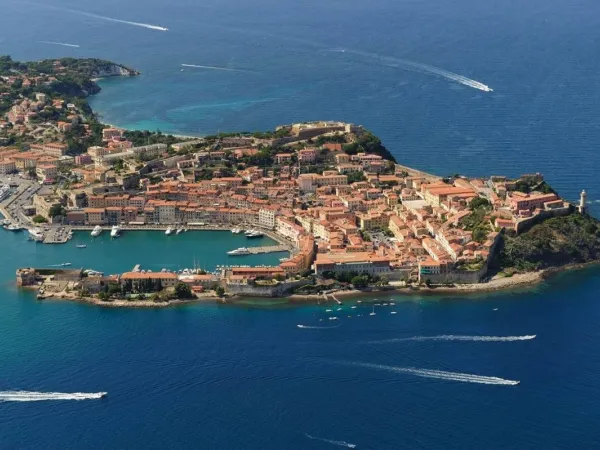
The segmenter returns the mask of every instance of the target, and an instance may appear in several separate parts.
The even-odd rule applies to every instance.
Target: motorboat
[[[111,238],[115,238],[119,237],[121,229],[122,228],[118,225],[114,225],[111,230],[111,232],[110,234]]]
[[[101,229],[103,228],[98,225],[96,226],[95,226],[91,233],[91,236],[96,237],[100,235],[103,230]]]
[[[168,236],[172,234],[173,232],[173,228],[170,227],[169,226],[165,232],[166,235]]]
[[[239,228],[234,228],[231,230],[232,234],[239,234],[243,231]]]
[[[247,238],[259,238],[264,236],[264,233],[261,232],[257,230],[249,230],[244,233]]]
[[[76,248],[83,249],[87,247],[87,245],[85,244],[78,244],[77,243]]]
[[[44,235],[42,231],[38,228],[33,228],[28,230],[31,239],[37,242],[42,242],[44,239]]]
[[[177,235],[182,233],[183,232],[183,228],[180,228],[176,230],[176,233]]]
[[[245,247],[241,247],[234,250],[230,251],[227,252],[227,254],[232,256],[239,255],[246,255],[250,254],[250,251]]]

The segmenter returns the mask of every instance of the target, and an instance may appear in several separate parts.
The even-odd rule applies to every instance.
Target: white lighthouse
[[[580,195],[580,200],[578,208],[579,213],[584,214],[585,214],[587,209],[586,205],[587,201],[587,195],[585,190],[582,190],[581,194]]]

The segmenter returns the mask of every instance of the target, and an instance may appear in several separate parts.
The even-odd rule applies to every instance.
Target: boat
[[[98,225],[96,226],[95,226],[91,233],[91,236],[96,237],[100,235],[103,230],[101,229],[103,228]]]
[[[251,230],[244,233],[247,238],[259,238],[264,236],[264,233],[261,232],[257,230]]]
[[[374,310],[374,305],[373,307],[373,311],[368,315],[372,316],[376,315],[375,311]]]
[[[22,230],[22,229],[19,225],[13,224],[9,225],[5,228],[9,231],[18,232]]]
[[[234,228],[231,230],[232,234],[239,234],[243,231],[239,228]]]
[[[250,254],[250,251],[245,247],[241,247],[234,250],[230,251],[227,252],[228,255],[233,255],[231,256],[238,255],[246,255]]]
[[[165,232],[166,235],[168,236],[172,234],[173,233],[173,229],[170,227],[169,226]]]
[[[73,265],[69,262],[64,263],[60,264],[61,267],[65,267]]]
[[[77,243],[76,248],[82,249],[87,247],[87,245],[85,244],[78,244]]]
[[[177,235],[183,232],[183,230],[184,229],[180,228],[176,230],[176,233]]]
[[[122,228],[118,225],[114,225],[111,230],[110,236],[113,238],[115,238],[119,237],[121,229]]]
[[[396,311],[392,311],[390,314],[394,315],[398,313]]]
[[[29,234],[31,239],[37,242],[42,242],[44,239],[44,235],[42,231],[38,228],[31,228],[33,229],[28,229]]]

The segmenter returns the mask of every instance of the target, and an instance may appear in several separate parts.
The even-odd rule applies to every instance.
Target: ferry
[[[96,226],[95,226],[91,233],[91,236],[96,237],[100,235],[103,230],[101,229],[103,228],[98,225]]]
[[[169,226],[165,232],[166,235],[169,236],[173,233],[173,229],[170,227]]]
[[[112,237],[110,238],[115,238],[119,237],[121,229],[119,225],[114,225],[111,230],[110,236]]]
[[[29,234],[31,239],[37,242],[42,242],[44,239],[44,235],[42,231],[40,229],[36,228],[31,228],[33,229],[28,229]]]
[[[246,255],[250,254],[250,251],[247,249],[249,248],[241,247],[240,248],[230,251],[227,252],[228,255],[233,255],[231,256],[238,255]]]

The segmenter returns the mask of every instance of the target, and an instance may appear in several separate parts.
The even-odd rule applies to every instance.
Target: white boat
[[[169,226],[165,232],[166,235],[168,236],[172,234],[173,233],[173,229],[170,227]]]
[[[368,314],[371,316],[377,315],[376,314],[374,310],[374,306],[373,305],[373,311],[370,313]]]
[[[96,237],[100,235],[103,230],[101,229],[103,228],[98,225],[96,226],[95,226],[91,233],[91,236]]]
[[[259,238],[264,236],[264,233],[261,232],[257,230],[250,230],[244,233],[247,238]]]
[[[176,230],[176,233],[177,235],[183,232],[183,230],[184,229],[180,228]]]
[[[118,225],[114,225],[111,230],[110,236],[113,238],[115,238],[119,237],[121,229],[122,228]]]
[[[44,239],[44,235],[42,231],[37,228],[33,228],[28,230],[31,239],[37,242],[42,242]]]
[[[87,247],[87,245],[85,244],[78,244],[77,243],[76,248],[82,249]]]
[[[232,234],[239,234],[243,231],[239,228],[234,228],[231,230]]]
[[[15,224],[13,224],[6,227],[6,229],[10,231],[17,232],[22,230],[23,229],[19,226]]]
[[[395,315],[398,313],[396,311],[392,311],[390,314]]]
[[[69,266],[73,265],[72,264],[68,262],[67,263],[63,263],[59,265],[63,267]]]
[[[250,251],[247,249],[249,248],[241,247],[240,248],[230,251],[227,252],[228,255],[233,255],[231,256],[238,255],[246,255],[250,254]]]

